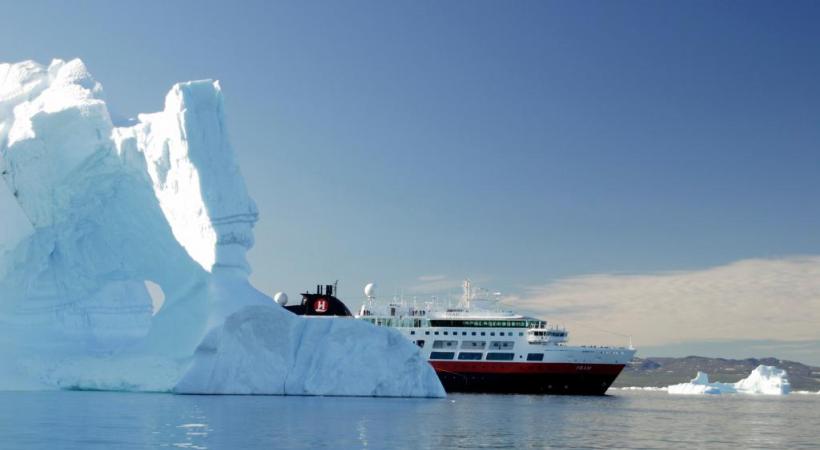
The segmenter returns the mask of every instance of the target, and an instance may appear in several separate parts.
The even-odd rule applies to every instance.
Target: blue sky
[[[296,293],[318,283],[339,279],[343,296],[357,299],[364,282],[376,280],[385,294],[451,290],[465,275],[518,298],[559,280],[590,274],[626,274],[702,270],[754,258],[775,259],[820,252],[820,2],[647,2],[481,2],[146,2],[11,2],[3,7],[5,24],[0,28],[0,61],[81,57],[105,89],[111,110],[124,117],[161,109],[165,93],[175,81],[219,78],[225,94],[230,132],[250,191],[262,212],[251,257],[254,284],[264,291]]]

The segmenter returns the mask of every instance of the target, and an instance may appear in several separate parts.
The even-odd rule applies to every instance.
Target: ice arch
[[[242,393],[443,396],[440,383],[415,347],[396,333],[353,320],[306,320],[288,313],[250,285],[245,254],[253,244],[253,226],[259,214],[247,192],[226,133],[222,93],[218,83],[210,80],[179,83],[169,91],[162,112],[141,115],[134,126],[114,127],[101,88],[80,60],[67,61],[55,60],[47,67],[33,62],[0,65],[0,170],[6,189],[0,189],[0,218],[16,217],[13,231],[0,236],[0,359],[0,387],[26,386],[226,393]],[[146,279],[161,287],[165,300],[157,312]],[[339,350],[357,357],[339,360]]]

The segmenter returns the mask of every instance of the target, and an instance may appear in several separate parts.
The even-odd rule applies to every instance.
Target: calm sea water
[[[782,398],[726,396],[722,397],[676,397],[665,393],[617,391],[607,397],[452,395],[445,399],[404,399],[212,396],[186,396],[91,392],[0,392],[0,449],[121,449],[164,448],[227,449],[256,448],[377,448],[605,448],[820,448],[820,395],[793,395]]]

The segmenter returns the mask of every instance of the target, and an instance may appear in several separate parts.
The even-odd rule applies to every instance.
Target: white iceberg
[[[791,386],[786,371],[776,367],[763,365],[759,365],[749,376],[734,384],[734,387],[738,393],[749,394],[772,395],[785,395],[791,393]]]
[[[696,376],[690,382],[667,386],[667,391],[669,394],[684,395],[719,394],[724,393],[735,392],[733,387],[724,383],[710,383],[709,381],[708,374],[699,371]]]
[[[250,393],[316,395],[385,396],[426,396],[439,392],[440,382],[418,368],[428,364],[417,349],[395,330],[391,329],[374,337],[370,326],[362,321],[321,318],[302,320],[285,332],[277,326],[288,313],[285,309],[262,306],[249,306],[230,316],[223,325],[211,331],[198,348],[193,366],[176,385],[174,391],[180,393],[219,393],[246,394]],[[379,355],[379,359],[374,359],[372,355]]]
[[[140,115],[136,124],[122,128],[113,125],[101,88],[80,60],[67,61],[55,60],[47,67],[30,61],[0,66],[0,279],[0,389],[77,388],[223,393],[431,396],[445,395],[435,374],[414,345],[389,330],[346,319],[312,320],[290,314],[249,284],[246,253],[254,243],[253,228],[259,213],[249,196],[226,133],[222,95],[218,82],[208,80],[176,84],[169,92],[162,112]]]
[[[668,394],[683,395],[724,394],[778,395],[785,395],[790,393],[791,387],[785,370],[771,366],[759,365],[749,376],[735,383],[710,382],[707,374],[703,372],[698,372],[696,377],[689,382],[667,386]]]

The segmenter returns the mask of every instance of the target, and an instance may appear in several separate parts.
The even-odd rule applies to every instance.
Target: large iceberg
[[[247,192],[226,133],[221,89],[217,81],[196,81],[176,84],[167,95],[163,112],[139,115],[137,123],[119,128],[113,124],[101,88],[80,60],[54,60],[48,67],[30,61],[0,66],[0,307],[0,389],[43,388],[112,389],[204,393],[444,396],[436,375],[415,346],[396,332],[349,319],[309,319],[292,315],[249,284],[246,252],[253,246],[257,208]]]
[[[689,382],[668,386],[667,390],[669,394],[686,395],[713,394],[742,394],[765,395],[785,395],[790,393],[791,387],[785,370],[773,366],[759,365],[749,376],[735,383],[710,382],[707,374],[703,372],[698,372],[696,377]]]

